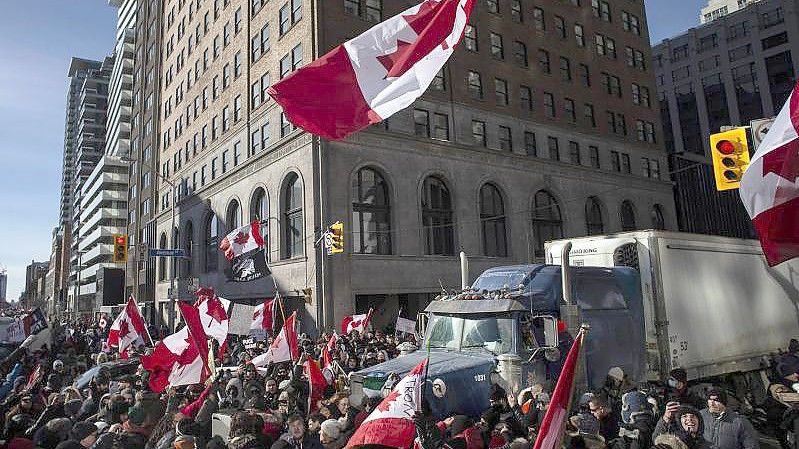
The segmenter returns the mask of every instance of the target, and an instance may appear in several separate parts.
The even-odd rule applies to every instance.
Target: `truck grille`
[[[639,262],[637,248],[637,243],[628,243],[617,248],[614,252],[614,266],[619,266],[630,267],[639,270]]]

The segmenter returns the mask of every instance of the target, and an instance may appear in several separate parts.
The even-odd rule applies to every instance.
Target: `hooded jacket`
[[[709,442],[713,449],[755,449],[759,448],[759,441],[757,433],[749,421],[735,412],[730,410],[726,411],[718,417],[714,417],[707,408],[701,411],[701,418],[704,423],[704,438]]]
[[[704,438],[704,428],[702,414],[697,410],[690,406],[682,406],[672,418],[671,422],[667,423],[662,419],[658,420],[653,435],[653,439],[657,439],[659,435],[670,434],[674,435],[678,438],[691,449],[711,449],[711,444]],[[682,415],[687,413],[694,414],[698,420],[698,431],[696,435],[691,435],[683,429],[681,422]]]

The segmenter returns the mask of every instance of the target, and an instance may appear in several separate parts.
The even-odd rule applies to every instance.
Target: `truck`
[[[570,265],[580,267],[631,267],[640,273],[640,289],[643,295],[645,339],[641,342],[646,352],[646,378],[650,381],[665,379],[672,368],[685,368],[690,381],[728,381],[742,398],[744,391],[754,392],[757,403],[767,395],[767,358],[781,348],[786,348],[790,338],[799,337],[799,261],[792,260],[771,268],[766,264],[759,241],[752,240],[654,230],[647,230],[551,241],[545,244],[546,262],[561,263],[564,245],[572,245],[568,257]]]
[[[425,308],[425,348],[350,375],[351,401],[355,403],[378,390],[374,387],[393,375],[403,375],[429,356],[426,396],[434,414],[443,417],[455,412],[476,417],[487,408],[492,384],[498,384],[508,392],[517,393],[522,389],[540,383],[553,385],[579,326],[587,323],[591,328],[584,345],[587,386],[595,388],[601,387],[610,368],[620,365],[632,379],[644,379],[645,352],[639,343],[644,335],[643,303],[638,272],[630,267],[599,268],[595,267],[567,268],[572,304],[564,304],[561,272],[563,267],[555,265],[532,264],[491,268],[481,274],[470,287],[459,292],[440,295]],[[567,315],[581,318],[561,320]],[[566,328],[565,322],[571,322],[571,329]]]
[[[553,385],[579,326],[586,323],[590,329],[584,341],[581,387],[593,390],[601,388],[611,367],[620,367],[629,380],[640,384],[665,381],[673,368],[684,368],[692,381],[727,381],[741,396],[755,389],[755,404],[765,400],[768,386],[766,358],[794,337],[799,337],[799,280],[795,261],[768,268],[757,241],[659,231],[643,231],[546,242],[546,264],[496,267],[485,271],[467,289],[438,296],[424,311],[426,323],[421,350],[351,374],[351,402],[375,391],[373,385],[392,374],[403,375],[428,356],[429,368],[426,396],[435,415],[441,417],[455,412],[476,416],[487,407],[492,382],[513,393],[537,383]]]

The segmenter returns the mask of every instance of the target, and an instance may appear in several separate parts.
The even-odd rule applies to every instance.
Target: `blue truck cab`
[[[610,367],[620,366],[631,380],[644,380],[646,372],[643,308],[638,271],[628,268],[570,267],[573,309],[564,309],[560,266],[533,264],[498,267],[487,270],[478,277],[469,289],[452,294],[440,295],[425,308],[426,320],[424,341],[420,350],[351,374],[351,400],[358,404],[362,397],[380,394],[379,385],[392,374],[403,376],[425,358],[430,357],[425,395],[435,415],[440,418],[456,413],[476,417],[489,406],[489,398],[493,382],[514,394],[534,384],[554,385],[577,329],[568,330],[562,323],[568,310],[579,310],[580,321],[591,326],[583,345],[588,388],[601,388]]]

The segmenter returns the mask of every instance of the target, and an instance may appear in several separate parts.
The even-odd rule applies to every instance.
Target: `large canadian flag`
[[[260,222],[254,219],[251,223],[231,231],[220,243],[220,249],[228,260],[232,260],[236,257],[264,246],[264,241],[260,231]]]
[[[342,333],[347,336],[351,331],[355,330],[359,332],[359,334],[363,334],[369,323],[372,317],[373,309],[370,308],[367,314],[362,314],[347,316],[342,320]]]
[[[131,296],[111,326],[107,341],[108,347],[117,347],[122,359],[128,358],[128,348],[135,342],[140,341],[146,345],[152,344],[147,331],[145,323],[140,313],[137,305],[135,299]]]
[[[407,448],[412,445],[415,435],[415,426],[413,418],[417,410],[421,409],[424,375],[427,359],[423,359],[419,364],[397,383],[391,392],[372,412],[356,430],[345,447],[350,448],[367,445],[377,445],[398,448]]]
[[[744,205],[759,236],[764,254],[770,267],[799,256],[799,84],[797,84],[758,148],[741,180],[740,193]]]
[[[567,357],[559,377],[549,406],[544,417],[534,445],[534,449],[557,449],[561,447],[560,443],[565,429],[565,419],[567,415],[570,400],[573,390],[578,357],[585,334],[582,330],[575,339]]]
[[[221,346],[225,344],[229,329],[229,319],[228,312],[231,302],[228,300],[217,296],[212,288],[201,288],[194,294],[198,297],[195,306],[199,313],[200,320],[206,335],[215,339]]]
[[[190,305],[179,302],[180,309],[186,323],[185,327],[160,341],[151,355],[142,356],[141,361],[142,366],[149,372],[149,384],[152,391],[161,392],[168,386],[190,385],[203,382],[211,375],[207,364],[208,360],[208,350],[207,337],[204,332],[197,309]]]
[[[303,364],[303,371],[309,382],[308,412],[311,413],[317,410],[318,401],[322,399],[324,395],[324,391],[328,384],[327,380],[324,376],[317,362],[309,357]]]
[[[371,124],[377,123],[412,104],[426,90],[452,54],[456,45],[460,42],[471,13],[474,0],[426,0],[383,22],[339,46],[270,87],[268,92],[282,107],[291,122],[307,131],[329,139],[341,139]]]
[[[283,327],[267,351],[251,360],[254,366],[259,367],[265,366],[270,363],[276,363],[295,360],[299,358],[298,337],[296,327],[296,311],[284,322]]]
[[[252,321],[250,325],[250,330],[257,330],[272,331],[274,327],[276,311],[276,302],[280,299],[274,298],[276,299],[267,299],[261,304],[255,307],[253,311]]]

